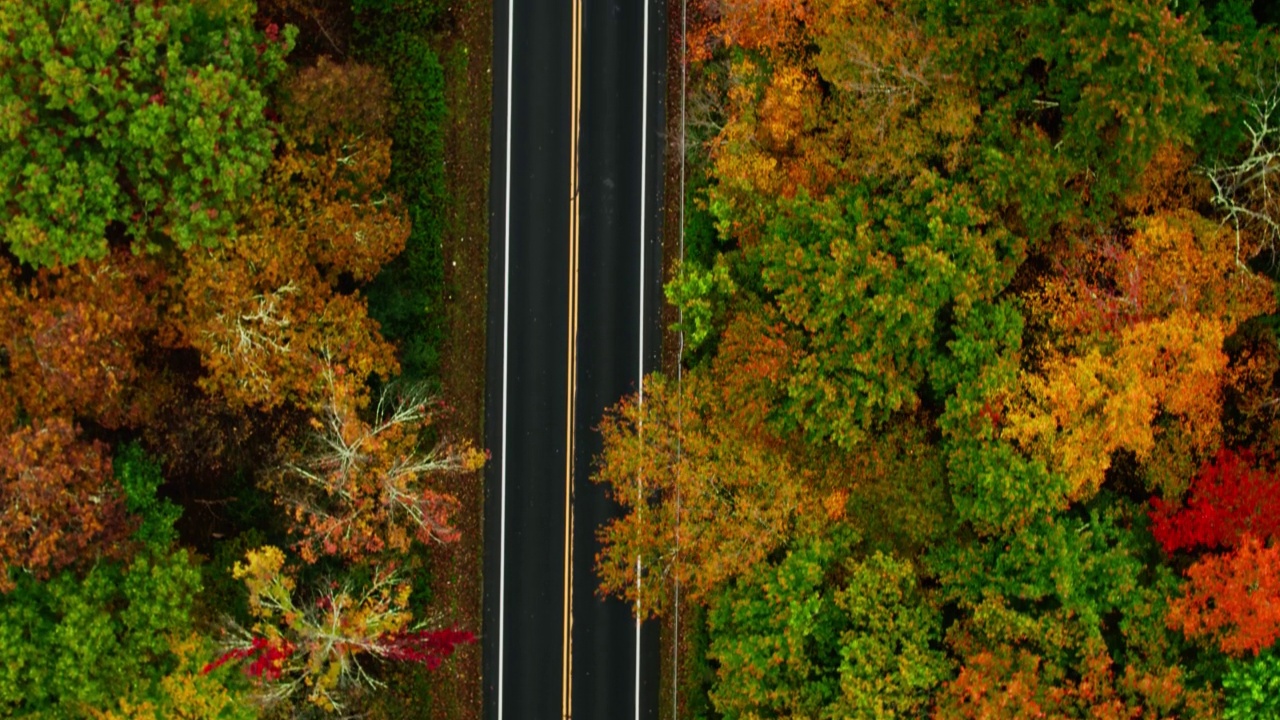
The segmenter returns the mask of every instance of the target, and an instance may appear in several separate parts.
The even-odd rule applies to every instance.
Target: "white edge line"
[[[673,554],[674,601],[672,651],[672,719],[678,718],[679,696],[680,591],[678,571],[674,566],[679,561],[680,539],[680,482],[679,470],[682,459],[682,371],[684,344],[682,307],[678,307],[679,340],[676,371],[678,404],[677,409],[677,429],[676,444],[677,456],[675,484],[675,546]],[[687,149],[686,130],[687,18],[687,0],[682,0],[681,25],[680,37],[681,41],[680,134],[680,193],[679,238],[679,263],[683,265],[685,253],[685,162]]]
[[[640,219],[639,347],[638,407],[643,408],[645,289],[645,222],[647,187],[647,142],[649,34],[649,0],[644,0],[643,60],[642,69],[642,137]],[[641,608],[640,595],[642,566],[639,554],[636,559],[636,582],[637,594],[635,606],[635,719],[640,720],[641,662]],[[638,495],[643,497],[643,478],[637,477]],[[637,513],[641,507],[638,501]]]
[[[508,13],[506,93],[506,122],[504,224],[503,287],[503,335],[501,433],[502,440],[500,462],[500,554],[499,585],[498,652],[498,679],[497,720],[503,719],[504,683],[504,659],[506,512],[507,411],[508,403],[509,260],[510,250],[511,160],[512,97],[514,0],[508,0]]]

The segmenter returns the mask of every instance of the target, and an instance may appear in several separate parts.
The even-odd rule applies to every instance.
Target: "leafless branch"
[[[1201,170],[1210,182],[1213,190],[1212,203],[1224,213],[1224,222],[1231,222],[1236,234],[1236,264],[1242,268],[1246,268],[1242,254],[1242,232],[1256,231],[1262,244],[1274,251],[1280,236],[1280,208],[1277,204],[1277,174],[1280,170],[1280,119],[1276,112],[1280,107],[1280,77],[1269,87],[1260,85],[1258,94],[1246,101],[1250,117],[1243,122],[1249,143],[1243,159],[1233,164],[1218,164]]]

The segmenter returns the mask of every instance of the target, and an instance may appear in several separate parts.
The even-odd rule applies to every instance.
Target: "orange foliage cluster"
[[[381,338],[361,296],[342,290],[343,281],[366,282],[403,248],[410,230],[396,200],[381,189],[390,171],[390,141],[374,133],[386,112],[375,109],[386,102],[386,86],[367,70],[323,63],[299,76],[291,87],[295,112],[314,110],[312,116],[287,118],[294,123],[309,122],[293,129],[284,151],[271,166],[267,186],[251,209],[252,227],[215,251],[197,250],[189,253],[187,273],[181,278],[170,341],[199,349],[208,372],[201,385],[233,404],[269,409],[286,402],[317,410],[323,402],[322,370],[336,364],[361,380],[374,373],[386,379],[398,371],[393,348]],[[333,108],[338,96],[349,97],[361,114],[343,104],[341,113]]]
[[[1061,275],[1046,282],[1042,290],[1034,296],[1037,310],[1042,310],[1054,331],[1066,340],[1118,332],[1124,328],[1163,318],[1180,309],[1222,320],[1228,333],[1245,320],[1275,309],[1267,279],[1248,270],[1237,255],[1235,238],[1230,229],[1188,210],[1173,210],[1138,218],[1136,231],[1124,238],[1106,235],[1090,243],[1081,243],[1065,254]]]
[[[31,283],[19,286],[15,271],[7,265],[0,269],[0,345],[7,351],[8,367],[3,382],[24,413],[43,417],[74,416],[86,418],[108,427],[139,424],[145,417],[145,396],[138,391],[147,371],[140,365],[149,334],[154,332],[158,320],[151,300],[162,276],[154,263],[119,250],[100,262],[84,260],[69,268],[42,269]]]
[[[730,233],[740,242],[751,243],[767,218],[774,198],[794,196],[800,189],[817,198],[837,183],[867,178],[908,181],[925,171],[958,168],[975,129],[980,107],[965,87],[936,67],[937,48],[899,2],[892,0],[818,0],[807,3],[749,0],[723,0],[712,31],[699,27],[696,32],[716,35],[740,51],[729,62],[724,124],[710,144],[715,179],[711,197],[729,208]]]
[[[1144,218],[1123,244],[1109,237],[1081,250],[1064,266],[1065,274],[1049,278],[1030,298],[1031,306],[1050,327],[1041,371],[1024,375],[1025,396],[1011,409],[1006,435],[1050,462],[1050,467],[1067,475],[1075,499],[1090,497],[1102,482],[1113,452],[1126,448],[1147,461],[1165,440],[1176,444],[1163,452],[1203,457],[1220,444],[1222,392],[1230,377],[1223,342],[1243,321],[1276,308],[1268,281],[1236,263],[1234,238],[1229,230],[1189,211],[1175,211]],[[1186,480],[1180,472],[1162,473],[1156,471],[1151,481],[1175,493]]]
[[[200,382],[205,390],[225,398],[232,405],[269,409],[286,402],[309,408],[318,407],[324,392],[319,380],[323,367],[338,363],[362,378],[374,373],[388,378],[397,368],[392,347],[382,339],[361,297],[336,293],[313,262],[305,236],[292,228],[271,228],[259,234],[244,235],[215,253],[198,252],[189,258],[189,271],[181,286],[184,314],[179,321],[182,340],[201,352],[207,374]]]
[[[807,17],[805,0],[722,0],[719,19],[725,44],[734,44],[747,49],[775,49],[782,45],[799,40],[800,25]]]
[[[21,282],[15,269],[6,264],[0,270],[0,351],[6,361],[0,373],[0,566],[0,592],[13,588],[8,569],[21,569],[42,578],[59,569],[102,557],[120,555],[130,528],[125,516],[122,492],[113,475],[109,448],[99,441],[83,439],[77,420],[108,428],[134,427],[151,416],[151,374],[144,364],[146,343],[156,329],[157,317],[152,301],[162,276],[156,265],[120,250],[99,261],[83,260],[70,267],[40,270],[29,282]]]
[[[646,615],[662,615],[672,600],[665,583],[649,582],[637,589],[635,559],[639,555],[650,572],[678,582],[691,602],[702,598],[745,568],[761,562],[789,537],[801,499],[798,473],[773,445],[747,435],[729,418],[709,379],[689,373],[678,391],[676,383],[655,377],[647,381],[643,407],[630,398],[612,410],[601,426],[606,448],[595,480],[609,485],[611,497],[629,511],[598,531],[605,549],[596,557],[603,591],[640,602]]]
[[[122,543],[132,529],[126,519],[122,492],[112,478],[112,464],[107,447],[103,443],[83,440],[72,423],[59,417],[7,432],[0,441],[0,593],[13,589],[13,581],[6,569],[17,568],[45,579],[59,569],[100,557],[119,556],[124,549]]]
[[[715,368],[720,405],[729,416],[733,425],[743,432],[764,440],[772,436],[765,422],[795,360],[795,352],[783,338],[784,325],[755,313],[742,313],[729,322],[722,337]]]
[[[673,380],[656,376],[646,382],[643,406],[630,397],[608,413],[601,427],[605,450],[593,480],[609,485],[611,496],[629,511],[598,531],[606,549],[596,557],[604,591],[636,600],[635,557],[642,556],[650,571],[677,582],[692,601],[703,598],[733,576],[761,561],[788,539],[803,505],[817,512],[824,500],[804,497],[806,471],[797,465],[786,440],[767,424],[771,396],[778,392],[781,371],[789,364],[789,349],[771,334],[764,319],[749,315],[733,320],[721,346],[721,360],[711,373],[687,373],[679,387]],[[647,614],[662,615],[672,598],[664,583],[644,583],[640,600]]]
[[[1043,666],[1041,658],[1028,651],[1002,647],[995,651],[982,651],[969,658],[957,677],[946,685],[939,697],[933,717],[939,720],[1020,720],[1024,718],[1055,718],[1088,717],[1097,720],[1127,720],[1131,718],[1172,719],[1184,716],[1179,711],[1183,703],[1199,700],[1184,689],[1178,668],[1171,667],[1158,674],[1143,672],[1129,665],[1117,678],[1112,658],[1103,649],[1090,652],[1083,662],[1084,674],[1077,680],[1062,679],[1061,674]]]
[[[1280,638],[1280,546],[1267,547],[1255,537],[1246,534],[1234,552],[1206,557],[1187,570],[1188,581],[1183,595],[1171,602],[1167,619],[1170,627],[1178,629],[1190,637],[1214,639],[1222,652],[1235,655],[1256,654]]]

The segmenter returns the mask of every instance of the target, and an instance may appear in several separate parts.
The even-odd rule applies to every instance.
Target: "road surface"
[[[584,720],[656,717],[658,658],[656,625],[637,627],[630,608],[619,601],[599,599],[594,571],[595,529],[617,510],[587,478],[601,443],[595,431],[605,407],[638,388],[642,374],[657,368],[659,355],[660,251],[665,12],[662,3],[642,0],[603,2],[495,0],[493,110],[486,444],[494,456],[486,474],[484,665],[486,719],[575,717]]]

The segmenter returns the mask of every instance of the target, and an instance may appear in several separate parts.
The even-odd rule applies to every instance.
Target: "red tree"
[[[1189,499],[1184,507],[1177,507],[1157,498],[1152,498],[1153,535],[1168,553],[1195,547],[1218,548],[1238,546],[1246,533],[1264,540],[1275,537],[1280,530],[1280,485],[1274,472],[1266,472],[1255,467],[1255,458],[1249,451],[1237,452],[1223,448],[1212,461],[1204,465],[1192,483]]]

